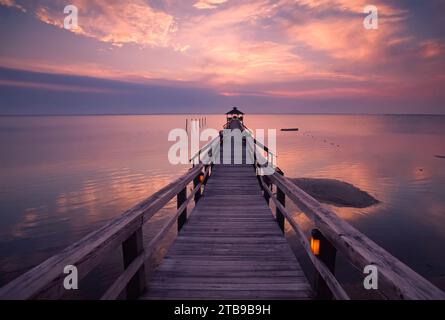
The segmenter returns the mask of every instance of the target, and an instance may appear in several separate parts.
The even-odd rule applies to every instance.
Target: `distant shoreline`
[[[121,114],[117,113],[103,114],[0,114],[0,117],[68,117],[91,116],[156,116],[160,115],[171,116],[181,115],[188,116],[200,116],[221,115],[221,113],[140,113],[123,113]],[[365,113],[361,114],[349,113],[248,113],[251,115],[272,115],[276,116],[281,115],[309,116],[327,116],[325,115],[334,116],[423,116],[427,117],[430,116],[434,116],[445,117],[445,114],[396,114],[398,113],[390,114],[371,114]]]

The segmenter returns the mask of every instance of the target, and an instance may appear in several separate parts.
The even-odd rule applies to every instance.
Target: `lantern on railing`
[[[311,233],[310,245],[312,253],[316,256],[318,256],[320,252],[320,233],[317,229],[313,229]]]

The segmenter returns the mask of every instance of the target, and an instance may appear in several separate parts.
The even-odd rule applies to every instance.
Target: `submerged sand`
[[[291,179],[297,186],[316,199],[321,202],[334,205],[340,207],[344,207],[365,208],[373,205],[379,203],[379,201],[368,193],[349,183],[343,181],[332,179],[301,178],[300,178]]]

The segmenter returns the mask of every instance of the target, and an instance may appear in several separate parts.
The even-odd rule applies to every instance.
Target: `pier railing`
[[[138,298],[144,290],[145,282],[144,265],[147,260],[155,251],[169,229],[177,222],[179,231],[187,220],[187,206],[193,198],[196,203],[201,195],[201,188],[211,172],[211,165],[197,164],[183,175],[93,233],[91,233],[74,244],[17,278],[0,289],[0,299],[59,299],[66,291],[63,286],[63,278],[68,275],[63,273],[65,266],[72,265],[77,268],[79,281],[87,275],[113,250],[120,247],[122,250],[124,270],[104,294],[101,299],[116,299],[125,291],[128,299]],[[177,211],[146,246],[143,244],[142,226],[174,197],[177,197]],[[187,186],[193,182],[193,191],[187,196]]]
[[[64,268],[70,265],[77,267],[79,280],[88,275],[113,249],[122,248],[124,270],[102,296],[102,299],[116,299],[124,292],[129,299],[137,298],[143,293],[146,279],[145,274],[145,263],[153,254],[172,226],[176,223],[180,231],[187,219],[187,207],[193,199],[195,203],[201,198],[201,189],[211,174],[214,160],[222,141],[221,135],[205,146],[191,160],[194,166],[183,175],[140,203],[56,255],[20,276],[0,289],[0,299],[58,299],[67,291],[63,288]],[[379,292],[389,299],[445,299],[445,293],[436,287],[339,217],[332,211],[307,194],[288,179],[278,167],[272,175],[265,176],[257,175],[267,203],[272,199],[276,209],[276,221],[284,233],[286,220],[295,232],[299,241],[317,272],[316,292],[318,298],[350,299],[335,276],[335,261],[337,253],[341,253],[350,264],[362,272],[365,266],[372,265],[378,268],[378,280]],[[177,204],[177,211],[150,241],[146,246],[143,242],[142,226],[175,197]],[[286,207],[286,198],[290,200],[316,224],[310,240],[305,234]],[[253,139],[253,144],[247,144],[256,168],[265,165],[269,166],[275,157],[267,147]],[[268,155],[259,162],[258,157],[265,157],[256,150],[262,149]],[[192,191],[187,195],[188,185],[193,183]],[[202,157],[208,157],[203,165]],[[275,185],[276,193],[272,192]],[[256,170],[257,174],[263,170]]]
[[[335,261],[337,252],[342,254],[351,265],[361,273],[364,271],[365,266],[371,265],[377,267],[378,273],[378,291],[388,299],[412,299],[416,300],[439,299],[445,299],[445,293],[371,240],[344,220],[340,218],[331,210],[309,195],[284,176],[283,172],[277,167],[274,174],[265,176],[258,175],[259,182],[263,190],[266,201],[272,200],[276,208],[276,221],[284,233],[286,220],[296,234],[299,241],[317,272],[317,279],[315,285],[316,297],[322,299],[328,299],[332,297],[341,300],[350,299],[335,276]],[[308,238],[285,206],[286,198],[290,200],[310,219],[315,223],[310,240]],[[261,145],[255,142],[249,149],[255,159],[262,156],[258,149],[270,152]],[[258,167],[271,164],[262,162],[262,166],[258,161],[254,167]],[[272,192],[274,185],[277,193]],[[256,170],[257,174],[262,170]]]

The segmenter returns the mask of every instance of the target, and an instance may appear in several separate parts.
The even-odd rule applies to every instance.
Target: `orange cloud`
[[[252,43],[239,43],[237,47],[232,46],[228,38],[229,43],[224,41],[215,45],[201,57],[201,62],[197,68],[192,71],[211,77],[213,82],[218,84],[227,83],[253,83],[261,81],[265,78],[272,82],[293,78],[303,71],[304,67],[298,55],[292,52],[292,46],[272,42]]]
[[[378,11],[386,15],[398,15],[405,12],[403,11],[388,4],[388,3],[381,0],[375,0],[371,2],[368,0],[289,0],[284,0],[284,2],[297,4],[301,5],[306,6],[312,9],[327,10],[331,10],[335,9],[341,11],[347,11],[357,13],[363,13],[365,7],[369,5],[373,5],[377,7]]]
[[[366,0],[263,0],[249,1],[199,0],[188,2],[177,0],[151,2],[144,0],[71,0],[79,9],[79,28],[72,32],[95,39],[106,44],[113,44],[113,55],[104,54],[108,60],[97,61],[97,54],[91,54],[92,60],[53,61],[31,58],[14,61],[15,57],[0,56],[0,65],[48,72],[60,72],[110,78],[138,79],[142,82],[151,79],[186,81],[216,88],[221,93],[233,95],[237,92],[246,92],[261,95],[286,97],[341,96],[347,97],[403,94],[406,88],[419,87],[420,76],[443,82],[439,58],[443,56],[444,46],[440,40],[434,39],[419,41],[418,36],[409,30],[405,20],[407,13],[392,3],[376,0],[371,3],[379,9],[379,30],[367,30],[363,28],[364,7],[370,3]],[[0,4],[7,6],[22,6],[44,22],[63,29],[64,14],[61,9],[66,3],[61,0],[43,0],[33,5],[21,0],[0,0]],[[416,73],[416,79],[406,76],[408,63]],[[314,83],[318,80],[330,81],[329,85],[319,87]],[[314,85],[310,88],[298,85],[306,80]],[[286,87],[286,83],[298,83],[294,86]],[[431,93],[425,88],[422,92]],[[436,90],[437,84],[431,86]]]
[[[152,46],[166,46],[171,45],[171,37],[177,30],[176,23],[174,17],[164,12],[158,11],[149,6],[145,0],[114,1],[111,5],[107,0],[73,0],[69,3],[79,8],[79,27],[72,30],[75,33],[119,46],[130,43]],[[58,27],[63,28],[64,15],[58,11],[47,6],[41,5],[35,10],[35,14],[41,21]],[[52,8],[62,8],[67,4],[63,1],[57,1],[59,5],[51,7]]]
[[[2,5],[8,7],[14,7],[19,9],[24,12],[26,12],[25,8],[22,6],[14,2],[16,1],[13,0],[0,0],[0,5]]]
[[[332,17],[323,19],[312,20],[300,25],[292,25],[288,27],[289,36],[299,42],[311,49],[324,52],[332,58],[349,60],[349,62],[364,61],[372,64],[374,60],[380,60],[379,55],[383,55],[382,52],[388,45],[391,40],[393,45],[403,40],[398,38],[397,34],[400,30],[401,26],[397,23],[391,22],[380,22],[379,29],[375,30],[367,30],[362,26],[363,19],[351,18],[344,18],[340,19]]]

